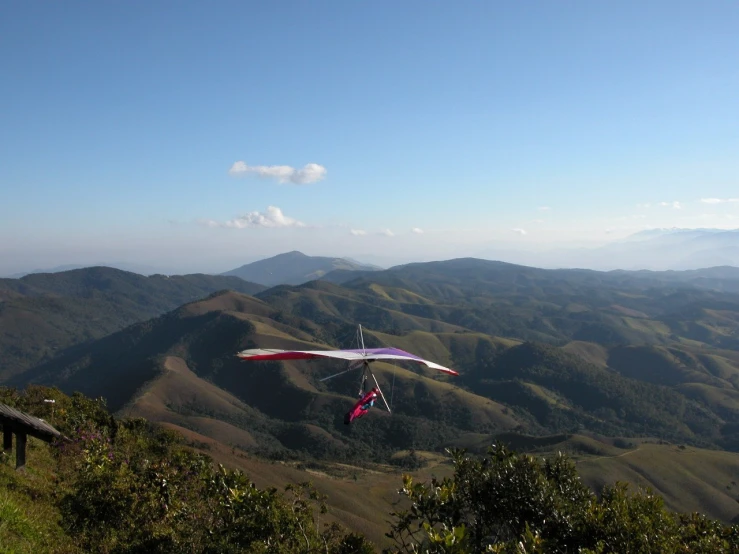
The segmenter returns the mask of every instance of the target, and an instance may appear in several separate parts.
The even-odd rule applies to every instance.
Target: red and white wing
[[[291,360],[325,358],[339,359],[349,361],[408,361],[423,364],[430,368],[452,375],[460,375],[456,371],[441,365],[395,348],[377,348],[379,349],[355,350],[328,350],[312,351],[265,349],[251,349],[242,351],[236,354],[240,359],[253,361],[282,360]]]

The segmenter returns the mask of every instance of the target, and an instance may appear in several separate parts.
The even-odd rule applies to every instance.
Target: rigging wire
[[[394,395],[395,380],[397,367],[394,363],[393,365],[394,369],[393,370],[393,378],[391,387],[391,391],[390,408],[392,409],[394,405],[393,401]]]

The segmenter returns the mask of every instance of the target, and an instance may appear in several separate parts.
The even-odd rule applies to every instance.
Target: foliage
[[[321,514],[327,513],[324,500],[309,483],[288,484],[282,492],[275,489],[261,490],[241,472],[214,465],[210,459],[187,448],[177,433],[161,429],[142,419],[113,419],[102,402],[88,399],[79,394],[68,397],[53,389],[32,386],[24,393],[9,389],[0,389],[0,400],[37,415],[49,407],[38,399],[54,397],[57,401],[47,419],[66,434],[53,448],[56,474],[56,494],[47,500],[57,509],[62,527],[83,551],[107,553],[220,553],[243,552],[284,554],[295,552],[318,553],[372,552],[371,544],[356,534],[348,534],[335,524],[320,523]],[[0,507],[3,513],[11,509],[4,502]]]
[[[697,514],[675,514],[665,509],[661,498],[646,490],[629,493],[627,485],[619,483],[604,489],[599,499],[582,484],[572,463],[564,454],[545,460],[517,454],[497,444],[481,459],[468,458],[462,450],[451,451],[455,469],[453,476],[440,480],[435,478],[429,483],[417,483],[407,474],[400,492],[412,502],[410,508],[393,514],[395,518],[388,536],[397,544],[391,552],[426,553],[517,553],[580,552],[584,554],[599,554],[608,552],[649,553],[727,552],[739,549],[739,526],[726,526]]]

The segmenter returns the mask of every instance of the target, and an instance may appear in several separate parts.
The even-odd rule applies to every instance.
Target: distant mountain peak
[[[372,271],[380,269],[376,266],[365,264],[345,258],[335,257],[310,256],[298,251],[291,251],[265,259],[250,263],[224,273],[222,275],[236,276],[251,282],[258,283],[270,287],[278,285],[298,285],[321,278],[325,275],[336,270],[361,271]]]
[[[306,258],[311,257],[297,250],[293,250],[285,253],[279,254],[273,257],[274,258],[286,258],[290,257],[299,258]]]

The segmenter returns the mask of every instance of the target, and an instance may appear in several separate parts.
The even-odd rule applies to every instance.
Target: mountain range
[[[552,244],[536,247],[525,241],[514,247],[509,243],[497,246],[492,244],[474,253],[475,258],[504,261],[514,264],[545,268],[583,268],[601,271],[622,270],[681,271],[723,266],[739,267],[739,230],[666,228],[641,231],[596,247],[568,247]],[[292,251],[252,262],[219,274],[235,276],[267,286],[286,284],[296,285],[320,278],[334,270],[379,270],[383,267],[345,257],[309,256],[297,251]],[[146,275],[178,273],[172,269],[166,270],[149,265],[127,262],[99,263],[94,266],[105,266]],[[35,273],[52,273],[85,268],[91,265],[68,264],[46,269],[41,269],[11,274],[8,278],[18,278]],[[386,267],[404,265],[408,261],[388,255],[378,257],[367,254],[366,259],[377,259]]]
[[[421,454],[421,461],[440,460],[443,449],[454,445],[478,451],[497,439],[542,452],[564,449],[577,455],[589,483],[596,488],[616,477],[658,488],[676,510],[696,509],[727,521],[738,515],[730,476],[739,470],[739,269],[725,266],[686,272],[549,270],[470,258],[411,264],[383,270],[332,270],[315,280],[297,285],[282,284],[269,288],[230,276],[145,277],[100,267],[0,282],[0,378],[5,385],[45,384],[104,398],[117,413],[144,417],[185,433],[196,446],[218,452],[222,460],[266,471],[259,460],[279,460],[294,467],[308,467],[327,490],[353,486],[348,475],[410,463],[409,449]],[[423,368],[376,364],[374,371],[391,404],[393,415],[377,408],[355,425],[343,425],[343,415],[356,397],[359,376],[350,372],[327,381],[319,380],[344,368],[328,361],[242,362],[234,354],[243,348],[355,348],[356,323],[364,325],[366,346],[396,346],[460,371],[460,377],[445,376]]]

